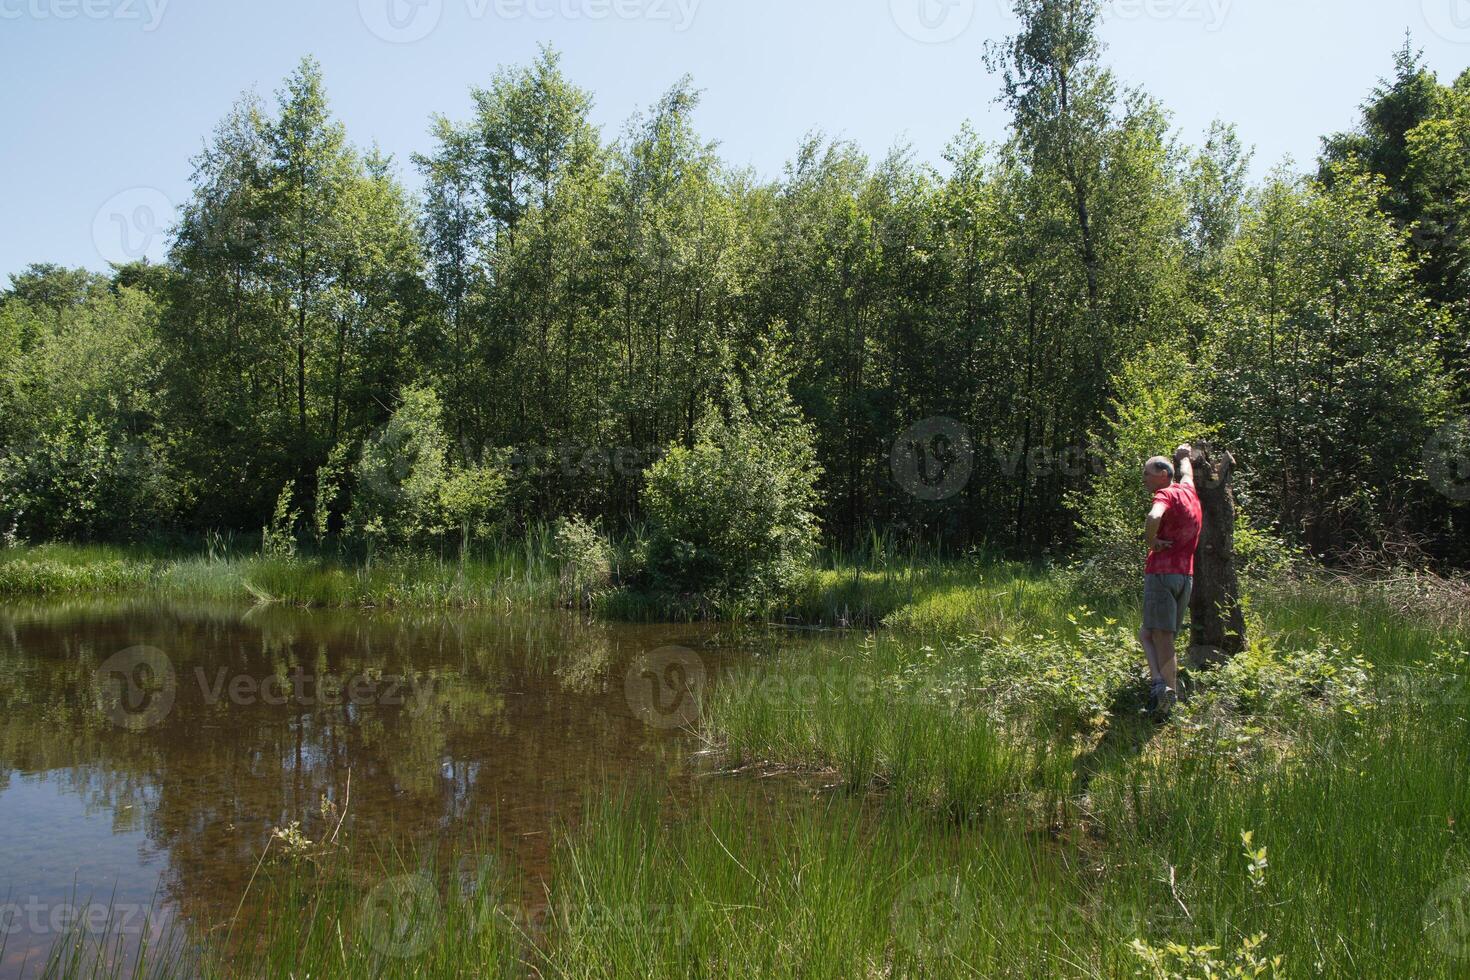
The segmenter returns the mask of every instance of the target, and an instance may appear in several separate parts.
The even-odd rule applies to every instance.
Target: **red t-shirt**
[[[1164,504],[1166,508],[1159,527],[1158,538],[1173,543],[1169,549],[1149,553],[1146,566],[1146,574],[1168,574],[1193,575],[1195,555],[1202,527],[1202,512],[1196,491],[1192,484],[1175,484],[1157,492],[1152,500],[1154,504]]]

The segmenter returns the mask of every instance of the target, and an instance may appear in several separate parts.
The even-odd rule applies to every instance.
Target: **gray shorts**
[[[1143,629],[1178,633],[1182,631],[1192,595],[1193,576],[1178,574],[1156,575],[1145,575]]]

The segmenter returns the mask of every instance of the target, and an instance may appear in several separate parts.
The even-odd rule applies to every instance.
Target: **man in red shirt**
[[[1148,658],[1152,679],[1150,711],[1166,717],[1177,702],[1178,678],[1176,635],[1182,631],[1193,588],[1194,559],[1202,527],[1202,513],[1194,483],[1190,445],[1183,445],[1176,451],[1174,463],[1163,457],[1152,458],[1144,465],[1144,485],[1154,498],[1145,529],[1148,552],[1145,574],[1143,625],[1138,637]]]

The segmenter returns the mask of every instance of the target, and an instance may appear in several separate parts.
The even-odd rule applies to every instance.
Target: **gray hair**
[[[1168,459],[1161,456],[1150,458],[1145,465],[1146,470],[1157,473],[1166,473],[1172,481],[1176,477],[1175,468],[1172,462]]]

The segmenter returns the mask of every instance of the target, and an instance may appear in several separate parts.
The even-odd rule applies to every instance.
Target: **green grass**
[[[1470,639],[1451,610],[1436,607],[1444,589],[1416,590],[1392,579],[1350,582],[1317,578],[1255,586],[1250,607],[1253,649],[1226,668],[1192,672],[1187,702],[1166,726],[1139,717],[1145,686],[1130,626],[1082,609],[1035,635],[998,617],[970,637],[914,638],[901,632],[769,658],[723,679],[706,710],[707,735],[734,766],[830,768],[843,786],[923,808],[944,822],[1012,820],[1017,834],[1049,832],[1079,844],[1088,907],[1110,909],[1139,924],[1135,935],[1093,936],[1106,947],[1053,966],[1052,975],[1128,975],[1143,962],[1127,945],[1214,947],[1182,975],[1205,975],[1204,957],[1227,957],[1251,936],[1268,935],[1257,956],[1280,956],[1291,975],[1450,977],[1470,966],[1449,953],[1470,943],[1461,911],[1470,894],[1470,851],[1460,829],[1470,808]],[[1259,884],[1251,882],[1242,834],[1270,855]]]
[[[477,608],[520,606],[550,607],[558,602],[558,568],[547,534],[533,533],[523,540],[493,543],[466,559],[399,555],[364,561],[348,561],[325,557],[273,558],[249,553],[177,551],[159,549],[56,545],[0,549],[0,597],[51,596],[118,593],[150,593],[163,598],[249,601],[326,608],[376,607]]]
[[[148,563],[117,549],[52,546],[41,548],[0,548],[0,597],[61,595],[125,591],[144,588],[150,580],[151,570]]]
[[[1348,733],[1325,728],[1299,763],[1243,775],[1222,758],[1166,750],[1102,778],[1093,786],[1087,818],[1060,828],[1039,825],[1024,812],[1003,810],[975,822],[955,823],[892,798],[807,793],[787,784],[763,791],[728,781],[676,802],[647,787],[597,796],[572,830],[562,830],[544,893],[502,876],[492,851],[445,866],[385,859],[371,876],[305,866],[264,884],[263,912],[203,941],[162,943],[144,974],[226,976],[852,977],[1120,977],[1146,975],[1134,945],[1216,947],[1212,959],[1225,964],[1252,937],[1264,935],[1263,956],[1281,958],[1282,975],[1455,977],[1464,965],[1450,955],[1456,934],[1434,927],[1435,898],[1470,870],[1451,821],[1470,801],[1463,746],[1469,731],[1426,724],[1388,734],[1391,724]],[[1333,741],[1344,733],[1367,741],[1352,768]],[[1241,836],[1248,829],[1266,862],[1254,879]],[[1428,766],[1403,766],[1403,753],[1427,753]]]

